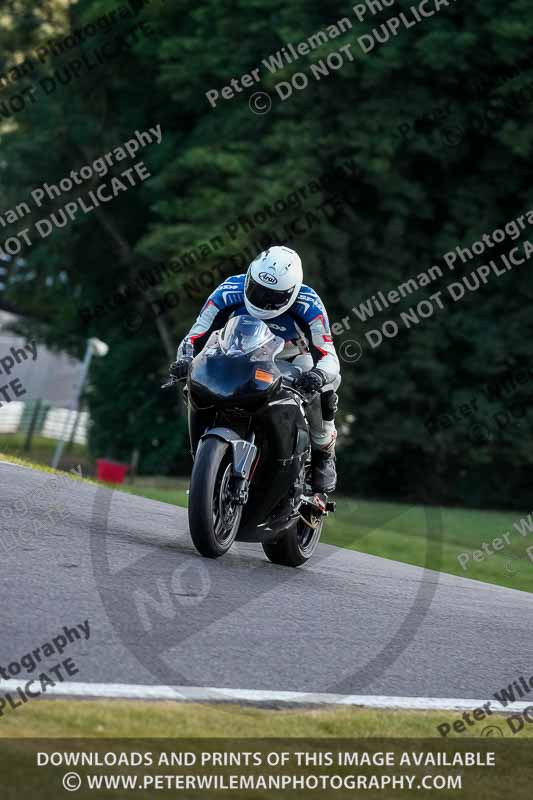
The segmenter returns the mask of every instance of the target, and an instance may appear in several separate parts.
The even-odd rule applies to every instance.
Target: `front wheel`
[[[231,495],[232,465],[232,448],[228,443],[214,437],[209,437],[201,441],[197,450],[191,478],[188,513],[190,534],[193,542],[199,553],[205,557],[217,558],[228,552],[236,537],[242,516],[243,506],[236,504]]]
[[[324,520],[322,516],[313,515],[310,520],[311,524],[307,524],[303,517],[299,517],[294,524],[274,542],[262,544],[264,552],[270,561],[276,564],[293,567],[298,567],[305,563],[311,558],[319,543]]]

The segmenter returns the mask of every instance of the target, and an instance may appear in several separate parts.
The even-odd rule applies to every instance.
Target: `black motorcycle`
[[[273,333],[264,322],[247,315],[231,318],[222,331],[213,332],[201,353],[193,360],[184,392],[187,400],[190,440],[194,464],[191,478],[188,513],[190,533],[196,549],[205,557],[216,558],[227,552],[235,540],[261,543],[268,558],[274,563],[296,567],[308,561],[319,543],[325,516],[336,507],[324,494],[314,494],[311,489],[311,445],[308,418],[321,413],[319,394],[307,398],[294,388],[294,382],[302,370],[285,361],[275,359],[285,342]]]

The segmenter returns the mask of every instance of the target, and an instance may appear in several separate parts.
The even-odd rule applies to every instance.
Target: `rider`
[[[221,329],[231,316],[246,314],[265,321],[275,334],[285,340],[285,346],[278,357],[286,359],[305,370],[296,380],[294,387],[304,392],[320,391],[322,415],[317,424],[310,421],[311,430],[313,490],[317,492],[333,492],[336,485],[335,450],[336,437],[335,418],[338,401],[336,390],[341,382],[339,361],[334,346],[326,311],[317,293],[303,283],[302,261],[296,252],[284,246],[273,246],[258,255],[249,267],[247,273],[227,278],[208,298],[191,330],[178,347],[177,361],[170,365],[170,373],[177,378],[187,377],[192,358],[201,351],[212,332]]]

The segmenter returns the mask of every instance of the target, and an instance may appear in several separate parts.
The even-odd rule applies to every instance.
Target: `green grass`
[[[54,700],[29,703],[14,712],[7,713],[0,719],[0,737],[99,737],[103,738],[198,737],[349,737],[353,738],[386,737],[442,738],[436,727],[444,722],[452,723],[461,716],[459,712],[392,711],[357,708],[317,710],[269,710],[233,705],[218,705],[108,700],[100,701]],[[522,731],[513,737],[503,716],[492,714],[488,723],[499,726],[505,736],[514,739],[521,737],[533,738],[533,725],[525,725]],[[469,737],[481,736],[488,722],[480,721],[469,729]],[[448,737],[466,738],[467,734],[452,733]]]
[[[32,462],[26,458],[16,456],[11,452],[3,452],[0,442],[0,460],[8,461],[12,463],[21,465],[46,474],[65,476],[73,480],[81,481],[88,484],[100,486],[102,484],[86,475],[83,467],[79,470],[80,464],[76,464],[66,472],[66,468],[61,470],[52,468],[46,464]]]
[[[0,450],[5,456],[30,461],[34,465],[48,466],[51,462],[57,445],[57,440],[35,435],[32,440],[31,452],[26,452],[24,448],[26,433],[17,433],[13,434],[0,434]],[[92,473],[94,469],[94,461],[90,458],[86,446],[74,443],[71,447],[66,446],[61,463],[62,470],[67,471],[81,463],[84,474]]]
[[[134,484],[125,484],[118,488],[122,491],[150,499],[183,507],[187,507],[188,502],[187,491],[189,487],[189,481],[181,479],[165,478],[136,478]]]
[[[427,519],[442,520],[442,549],[428,558],[427,567],[461,576],[531,592],[533,591],[533,562],[528,556],[526,550],[533,542],[533,532],[524,538],[512,526],[525,514],[505,512],[468,510],[453,508],[427,509],[389,503],[378,503],[340,499],[339,510],[327,523],[324,541],[340,546],[421,566],[426,564],[428,544],[437,542],[439,535],[437,531],[431,531]],[[484,554],[484,561],[474,561],[471,551],[480,550],[484,542],[490,546],[494,538],[502,538],[506,531],[510,532],[509,543],[491,556]],[[469,551],[471,556],[464,570],[458,560],[458,556]]]

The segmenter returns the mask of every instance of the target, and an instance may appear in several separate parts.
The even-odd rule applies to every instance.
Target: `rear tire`
[[[228,443],[215,437],[208,437],[200,442],[196,454],[191,479],[188,514],[191,538],[198,552],[204,557],[217,558],[225,554],[231,547],[236,537],[241,521],[243,506],[232,503],[228,497],[228,487],[231,480],[232,462],[232,448]]]
[[[302,519],[298,518],[293,525],[274,542],[262,544],[263,549],[269,560],[275,564],[292,567],[298,567],[305,563],[311,558],[319,543],[323,525],[323,518],[318,520],[318,527],[314,529],[304,523]]]

